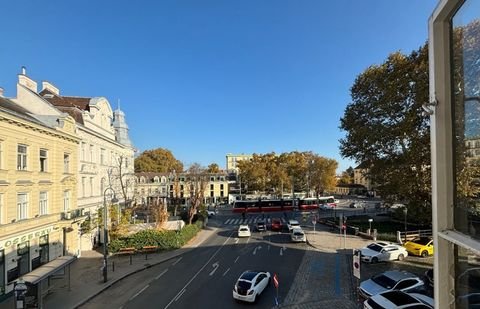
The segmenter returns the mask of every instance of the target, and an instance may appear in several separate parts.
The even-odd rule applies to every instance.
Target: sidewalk
[[[207,227],[199,232],[190,242],[180,249],[166,252],[148,254],[147,260],[145,254],[137,254],[132,257],[132,265],[130,265],[130,260],[129,256],[109,256],[108,280],[105,284],[103,281],[103,274],[101,268],[103,264],[103,257],[102,253],[95,251],[86,251],[82,252],[82,256],[70,265],[71,287],[68,291],[67,280],[61,289],[57,289],[44,298],[44,308],[54,309],[77,308],[117,282],[130,275],[177,257],[182,254],[189,251],[198,246],[215,233],[216,229],[211,227]],[[14,309],[13,296],[0,304],[0,309]]]

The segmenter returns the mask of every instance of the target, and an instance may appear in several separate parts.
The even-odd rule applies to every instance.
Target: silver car
[[[424,283],[422,279],[415,275],[405,271],[397,271],[387,271],[383,273],[378,274],[367,280],[362,282],[359,288],[359,294],[365,299],[377,294],[388,291],[393,290],[398,290],[406,292],[410,292],[423,287]]]
[[[364,309],[398,309],[402,308],[429,309],[434,309],[434,302],[433,298],[427,296],[422,294],[412,293],[407,293],[400,291],[388,291],[373,296],[364,302]]]

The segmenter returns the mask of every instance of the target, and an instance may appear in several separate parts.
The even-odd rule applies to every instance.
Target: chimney
[[[18,75],[18,84],[19,84],[27,88],[36,93],[37,93],[37,83],[31,79],[27,76],[26,75],[26,67],[24,66],[23,65],[21,69],[22,73]]]
[[[0,97],[4,97],[4,88],[0,87]]]
[[[58,96],[59,94],[59,89],[49,82],[47,81],[42,81],[42,91],[45,90],[47,90],[53,93]]]

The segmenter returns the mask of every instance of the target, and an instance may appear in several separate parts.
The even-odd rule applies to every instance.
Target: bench
[[[120,248],[118,252],[115,254],[120,255],[131,255],[135,253],[136,253],[136,249],[132,247],[128,247],[130,248]]]
[[[143,248],[142,246],[141,252],[145,254],[145,260],[149,259],[148,258],[148,254],[150,253],[153,253],[157,251],[158,247],[159,246],[144,246]]]

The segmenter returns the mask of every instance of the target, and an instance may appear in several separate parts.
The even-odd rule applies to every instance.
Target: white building
[[[76,132],[81,140],[78,151],[79,155],[78,192],[78,208],[83,208],[83,212],[91,215],[92,220],[95,224],[97,211],[104,204],[104,194],[107,193],[107,200],[110,200],[112,191],[106,188],[112,187],[118,200],[122,204],[133,197],[134,187],[133,175],[134,167],[134,149],[128,137],[128,127],[125,122],[125,114],[118,108],[114,113],[108,100],[103,97],[83,97],[61,96],[59,88],[48,82],[42,82],[42,90],[38,92],[37,83],[27,76],[23,67],[17,86],[17,102],[35,114],[42,116],[46,119],[56,119],[60,115],[66,113],[75,119],[77,128]],[[98,227],[91,233],[82,236],[81,250],[91,250],[98,238]],[[124,192],[120,181],[124,182]]]

